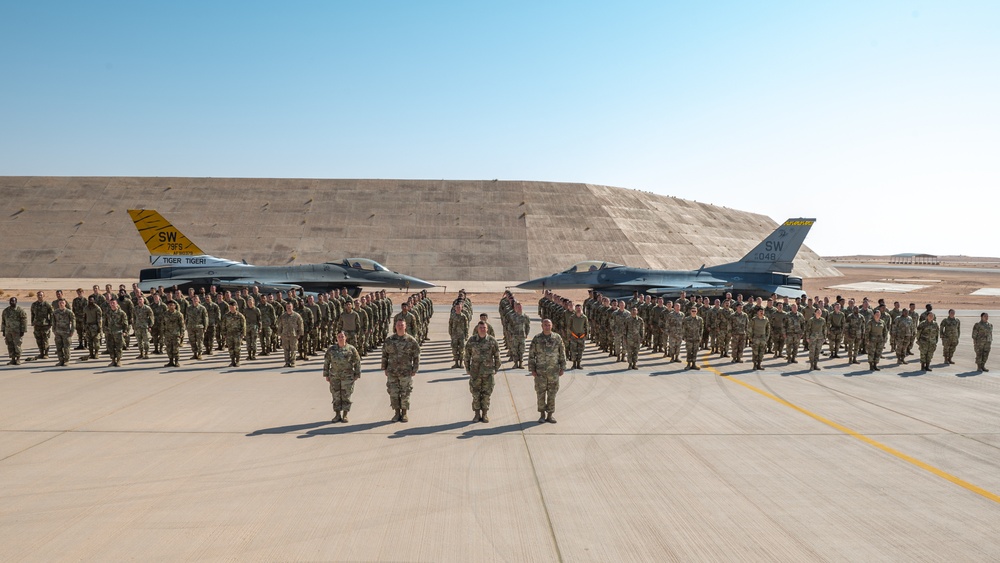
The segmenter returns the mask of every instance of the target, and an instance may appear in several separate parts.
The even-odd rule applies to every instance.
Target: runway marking
[[[727,376],[710,364],[703,362],[702,366],[727,380],[738,384],[752,391],[786,406],[876,448],[897,458],[953,483],[994,502],[1000,504],[1000,496],[908,455],[833,421],[819,415],[737,378]]]

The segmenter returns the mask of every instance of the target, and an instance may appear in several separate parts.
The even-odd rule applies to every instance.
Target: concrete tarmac
[[[848,560],[997,561],[1000,554],[1000,361],[990,373],[975,372],[970,335],[976,317],[965,315],[957,365],[944,366],[939,346],[931,373],[918,371],[919,359],[899,367],[890,353],[878,373],[824,357],[821,371],[810,373],[804,353],[796,365],[769,358],[758,373],[743,365],[700,354],[700,371],[687,371],[645,350],[634,372],[588,345],[583,370],[565,372],[558,395],[556,424],[538,424],[531,377],[507,363],[497,376],[489,424],[473,423],[466,375],[452,366],[447,336],[447,308],[439,306],[414,387],[409,423],[392,423],[378,351],[365,358],[348,424],[334,424],[320,356],[288,370],[275,355],[230,368],[225,353],[163,369],[164,355],[137,361],[129,350],[122,368],[111,368],[103,358],[56,369],[53,358],[0,369],[0,561],[238,560],[283,561],[839,561]],[[495,304],[479,304],[475,312],[488,312],[499,330]],[[33,355],[33,339],[27,334],[24,355]]]

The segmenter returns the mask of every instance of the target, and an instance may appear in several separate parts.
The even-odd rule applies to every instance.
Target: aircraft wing
[[[220,288],[229,289],[237,289],[258,287],[262,292],[274,292],[281,291],[286,292],[290,290],[301,290],[301,286],[294,284],[260,281],[254,280],[237,279],[235,280],[212,280],[212,284]]]
[[[801,288],[797,288],[788,286],[768,284],[762,284],[758,286],[760,289],[777,295],[781,297],[797,298],[803,296],[804,292]]]
[[[720,283],[692,282],[692,283],[670,285],[648,289],[646,292],[650,294],[666,297],[670,297],[679,296],[682,291],[689,295],[702,295],[700,294],[714,295],[725,289],[731,284]]]

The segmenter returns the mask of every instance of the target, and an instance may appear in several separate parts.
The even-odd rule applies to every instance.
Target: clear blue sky
[[[780,221],[796,215],[819,219],[806,243],[822,255],[914,252],[999,256],[995,216],[1000,182],[1000,2],[926,1],[595,2],[577,1],[429,2],[1,1],[0,12],[0,175],[99,175],[253,177],[501,179],[585,182],[638,189],[762,213]]]

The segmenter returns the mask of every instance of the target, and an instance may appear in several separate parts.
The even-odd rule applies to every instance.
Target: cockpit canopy
[[[599,261],[584,261],[576,264],[561,273],[567,274],[591,272],[613,268],[625,267],[623,265],[609,262]]]
[[[354,269],[368,271],[384,271],[388,272],[389,270],[374,260],[363,258],[346,258],[338,265]]]

